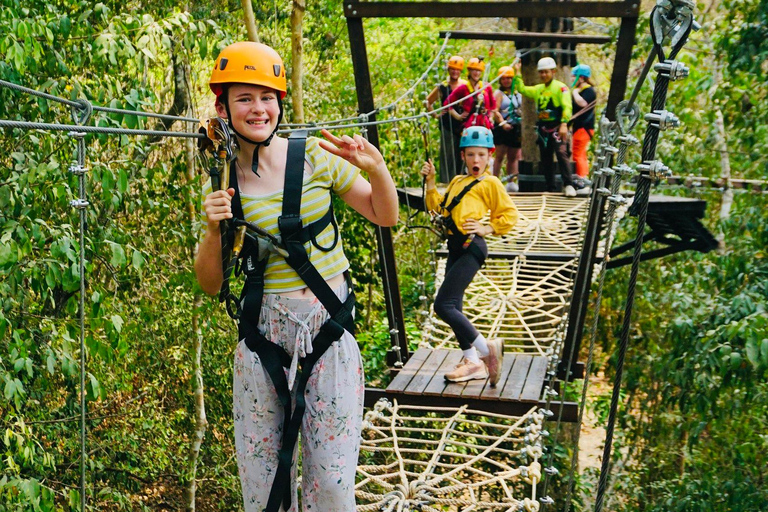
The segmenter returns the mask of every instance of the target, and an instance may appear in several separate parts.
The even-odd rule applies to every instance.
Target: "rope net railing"
[[[551,355],[560,324],[569,307],[572,283],[577,267],[577,260],[553,261],[535,260],[523,256],[510,259],[489,258],[466,291],[463,311],[475,327],[487,338],[502,338],[506,352],[516,352],[547,356]],[[459,348],[453,330],[432,312],[424,327],[424,341],[433,348]],[[438,261],[438,287],[444,277],[445,271],[445,258]]]
[[[521,416],[508,416],[471,410],[466,407],[450,408],[407,406],[381,399],[365,416],[356,484],[357,511],[401,511],[420,510],[426,512],[453,510],[536,512],[540,506],[536,496],[536,485],[541,479],[542,438],[548,434],[543,430],[544,415],[533,408]]]
[[[583,236],[583,227],[589,203],[588,199],[576,198],[567,198],[557,195],[514,195],[513,200],[518,210],[519,218],[517,225],[509,234],[499,237],[491,237],[487,239],[489,253],[508,253],[527,252],[577,256],[580,250]]]

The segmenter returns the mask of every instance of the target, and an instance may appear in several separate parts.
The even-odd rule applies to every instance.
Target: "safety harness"
[[[472,244],[470,235],[466,235],[461,233],[451,215],[452,210],[456,207],[467,193],[475,186],[480,183],[481,179],[475,179],[464,187],[457,195],[453,197],[449,204],[448,199],[450,188],[447,190],[438,210],[438,212],[446,211],[445,215],[437,213],[431,212],[432,221],[437,231],[441,233],[442,237],[447,240],[460,240],[464,249],[469,250],[472,256],[476,258],[480,265],[484,265],[485,257],[482,251],[476,244]]]
[[[300,216],[303,181],[305,151],[307,131],[297,131],[289,137],[285,175],[282,214],[278,221],[280,239],[267,251],[259,249],[259,244],[264,244],[265,240],[249,235],[238,264],[230,265],[236,275],[245,274],[245,283],[239,300],[240,306],[236,315],[229,314],[238,321],[239,336],[250,350],[258,355],[262,365],[270,377],[284,412],[281,445],[278,455],[278,465],[265,512],[277,512],[282,502],[284,510],[289,510],[292,498],[290,476],[294,453],[305,409],[305,392],[313,367],[330,346],[341,338],[345,331],[355,334],[353,313],[355,297],[349,275],[345,275],[349,292],[343,303],[309,259],[304,243],[310,242],[319,250],[327,252],[333,250],[338,242],[339,232],[333,213],[332,205],[322,218],[304,227]],[[264,276],[270,252],[277,252],[300,277],[328,311],[330,318],[321,326],[318,334],[312,341],[312,352],[299,360],[296,378],[297,387],[293,405],[284,369],[291,367],[291,357],[284,349],[265,337],[258,329],[265,283]],[[236,191],[231,203],[235,227],[245,223],[236,174],[232,168],[228,185]],[[315,239],[330,223],[335,229],[334,243],[329,247],[321,247]],[[230,236],[234,236],[234,230],[230,228]]]

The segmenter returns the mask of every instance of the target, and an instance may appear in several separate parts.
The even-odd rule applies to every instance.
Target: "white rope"
[[[356,487],[357,511],[418,510],[438,512],[449,509],[473,510],[538,511],[538,503],[535,498],[535,485],[541,478],[541,439],[544,416],[533,408],[520,417],[473,411],[466,407],[448,408],[406,406],[381,400],[365,416],[361,453]]]

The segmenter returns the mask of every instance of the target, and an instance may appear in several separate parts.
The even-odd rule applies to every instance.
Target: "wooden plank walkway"
[[[446,382],[443,375],[455,366],[461,358],[461,350],[419,348],[412,356],[386,389],[388,394],[424,395],[427,404],[432,396],[455,398],[471,398],[483,400],[536,403],[541,396],[546,375],[547,357],[520,353],[512,353],[505,356],[500,379],[496,387],[491,387],[488,380],[475,380],[459,383]]]

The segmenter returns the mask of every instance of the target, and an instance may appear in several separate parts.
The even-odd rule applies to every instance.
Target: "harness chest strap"
[[[313,352],[300,360],[300,367],[297,371],[297,388],[295,402],[292,408],[290,391],[283,368],[290,367],[291,359],[285,350],[269,340],[258,330],[264,287],[264,273],[269,258],[258,259],[258,249],[251,244],[243,253],[242,271],[246,276],[246,284],[241,295],[243,314],[238,323],[240,337],[249,349],[258,355],[262,365],[269,375],[284,411],[281,445],[278,455],[278,465],[265,512],[277,512],[281,503],[286,511],[291,505],[290,471],[305,408],[305,390],[314,365],[331,345],[347,331],[354,334],[354,321],[352,313],[356,301],[348,275],[346,281],[350,291],[346,300],[342,302],[310,261],[303,244],[309,241],[323,251],[331,251],[338,241],[338,231],[331,208],[319,221],[303,227],[300,215],[304,168],[304,160],[307,131],[294,132],[289,139],[284,186],[282,215],[278,220],[283,245],[287,253],[286,261],[296,272],[328,311],[330,318],[322,325],[318,334],[312,342]],[[319,247],[315,238],[331,222],[336,232],[334,243],[328,248]],[[229,183],[235,190],[232,204],[234,216],[244,217],[236,177]]]

